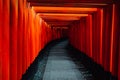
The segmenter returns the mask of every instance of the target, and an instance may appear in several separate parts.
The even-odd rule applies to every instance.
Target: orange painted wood
[[[10,3],[10,80],[17,80],[17,34],[18,20],[18,5],[17,0],[11,0]]]
[[[117,22],[116,28],[117,26],[118,32],[118,37],[117,35],[118,39],[118,43],[117,41],[118,47],[117,45],[118,51],[118,56],[117,54],[118,58],[118,64],[117,67],[118,65],[118,70],[117,74],[118,80],[120,80],[120,34],[119,36],[120,32],[120,26],[119,28],[120,24],[120,9],[119,11],[120,7],[119,5],[120,5],[119,1],[114,5],[116,5],[115,10],[115,25]]]
[[[29,26],[29,22],[28,18],[29,20],[28,12],[29,14],[28,9],[27,7],[25,10],[25,20],[26,18],[25,25],[25,33],[26,31],[25,36],[26,36],[25,41],[25,45],[26,49],[25,47],[26,51],[25,49],[26,58],[25,56],[26,60],[26,68],[27,70],[30,65],[29,59],[29,55],[28,51],[29,53],[28,48],[28,43],[29,45],[28,40],[28,32]]]
[[[92,17],[93,18],[93,22],[92,25],[93,23],[92,30],[92,52],[93,56],[92,57],[95,62],[96,62],[97,49],[97,13],[94,13]]]
[[[26,20],[27,22],[26,17],[26,13],[25,15],[26,11],[25,9],[26,9],[25,5],[26,6],[24,1],[23,9],[24,13],[23,11],[23,36],[22,34],[23,38],[23,53],[22,57],[23,61],[22,59],[22,66],[23,64],[22,69],[22,74],[24,74],[26,70]]]
[[[91,20],[91,16],[90,14],[87,18],[86,27],[86,52],[90,58],[92,53],[91,50],[92,52],[92,46],[91,48],[92,44],[92,38],[91,40],[92,36],[91,31],[92,27]]]
[[[34,14],[32,10],[31,11],[31,25],[30,29],[31,37],[31,50],[32,48],[31,55],[31,62],[33,62],[35,55],[35,37],[34,39],[35,34],[34,23]]]
[[[111,34],[112,30],[111,32],[112,28],[112,6],[111,5],[109,6],[105,9],[104,10],[105,13],[104,18],[105,18],[103,22],[104,22],[105,26],[104,24],[103,31],[103,55],[104,53],[103,57],[103,61],[104,67],[106,71],[110,71],[110,48],[111,44],[110,46],[111,42]]]
[[[112,20],[112,27],[111,40],[111,48],[110,61],[110,73],[111,71],[112,75],[117,76],[119,67],[118,68],[119,59],[119,55],[118,57],[119,53],[119,17],[118,16],[120,15],[118,11],[119,10],[117,5],[113,5],[113,9]]]
[[[17,44],[17,77],[18,75],[17,80],[20,80],[22,76],[22,66],[25,66],[23,65],[22,64],[22,60],[23,56],[22,58],[23,48],[23,2],[24,1],[20,0],[18,2],[18,29],[17,33],[18,31],[17,37],[17,41],[18,39]]]
[[[0,26],[0,63],[0,80],[20,80],[20,79],[30,65],[30,63],[32,63],[38,54],[38,53],[51,39],[52,32],[50,28],[48,26],[42,19],[40,24],[40,21],[39,16],[37,16],[31,11],[26,7],[26,2],[20,1],[18,1],[18,4],[16,0],[12,0],[9,2],[8,0],[4,0],[3,2],[3,12],[2,13],[0,12],[0,17],[3,16],[0,19],[0,23],[3,21],[3,25],[1,23]],[[54,31],[55,39],[61,37],[60,30],[58,33],[56,29]],[[2,5],[0,5],[0,11],[1,11],[2,8],[1,7]],[[0,1],[0,4],[2,4],[2,1]],[[3,26],[2,28],[1,25]]]
[[[3,24],[2,20],[3,22],[2,17],[2,0],[0,2],[0,80],[2,80],[2,22]]]
[[[97,47],[96,52],[97,53],[96,56],[96,61],[99,65],[100,63],[100,31],[101,27],[100,29],[101,25],[100,27],[101,23],[100,20],[101,22],[101,16],[100,9],[98,9],[97,14],[97,21],[96,25],[97,23],[96,32],[97,35],[96,36],[97,40],[95,41],[97,41],[96,46]]]
[[[29,34],[29,49],[30,61],[30,65],[32,63],[32,59],[33,55],[32,57],[33,53],[32,55],[33,52],[32,43],[32,39],[31,35],[32,37],[31,32],[32,22],[32,18],[31,9],[29,9],[29,32],[28,30]]]
[[[9,80],[10,75],[9,72],[10,68],[9,70],[9,61],[10,63],[9,58],[9,49],[10,51],[9,46],[10,46],[9,43],[9,38],[10,40],[9,35],[9,27],[10,29],[9,22],[9,16],[10,18],[9,14],[10,10],[9,11],[10,7],[9,2],[10,4],[9,0],[2,0],[3,2],[3,8],[2,13],[3,11],[2,15],[3,19],[2,17],[3,22],[2,29],[2,80]]]
[[[28,5],[26,5],[25,10],[25,14],[24,18],[25,18],[24,31],[24,48],[25,60],[25,72],[28,68],[28,62],[29,64],[28,59],[28,51],[27,47],[28,43],[28,7],[27,9]],[[26,2],[25,2],[26,4],[28,3]]]
[[[119,49],[119,37],[118,39],[119,33],[119,15],[119,7],[115,7],[115,10],[112,11],[113,7],[112,5],[108,5],[106,8],[102,9],[97,9],[99,10],[90,17],[89,15],[87,18],[87,22],[84,22],[84,20],[80,19],[80,24],[74,23],[72,23],[70,28],[69,31],[69,35],[70,43],[76,48],[85,53],[89,56],[96,62],[99,64],[101,64],[105,71],[108,71],[112,73],[112,75],[116,76],[119,75],[119,55],[118,57]],[[88,48],[90,49],[87,49]]]
[[[90,36],[90,57],[92,58],[93,53],[92,52],[92,24],[93,26],[92,21],[92,15],[89,15],[89,19],[90,27],[90,34],[89,32]]]
[[[99,6],[99,3],[112,3],[113,2],[113,0],[76,0],[74,1],[74,0],[67,1],[67,0],[65,1],[65,0],[58,0],[57,2],[56,0],[51,0],[50,2],[49,0],[40,0],[39,2],[38,0],[31,0],[31,2],[33,2],[32,5],[35,5],[36,4],[36,5],[40,5],[36,3],[47,3],[46,5],[50,5],[50,3],[58,3],[61,4],[61,5],[58,5],[56,4],[52,6],[61,6],[62,5],[64,6],[67,7],[67,6],[71,6],[74,7],[75,6],[78,6],[74,4],[71,4],[71,3],[81,3],[80,6],[81,4],[90,3],[90,4],[93,4],[96,5],[97,2]],[[63,2],[65,5],[62,4]],[[42,4],[42,5],[45,5],[45,4]],[[104,4],[101,4],[104,5]],[[49,4],[48,3],[49,3]],[[65,4],[66,3],[66,4]],[[41,4],[40,4],[41,5]]]
[[[100,12],[100,63],[102,67],[103,62],[102,64],[103,60],[103,52],[102,54],[103,49],[102,44],[103,46],[103,9],[101,9]]]
[[[120,34],[119,37],[119,48],[118,61],[118,73],[117,77],[118,75],[118,80],[120,80],[120,75],[119,77],[120,73],[120,67],[119,69],[120,65]],[[119,29],[119,31],[120,31],[120,30]]]
[[[27,32],[28,30],[27,35],[27,54],[28,60],[27,58],[28,62],[28,66],[30,66],[31,62],[31,53],[30,49],[31,51],[30,46],[31,46],[30,41],[30,24],[31,26],[30,21],[30,8],[28,8],[28,28]]]
[[[93,57],[94,61],[98,63],[99,65],[100,63],[100,36],[101,22],[101,12],[99,11],[101,11],[99,8],[98,10],[93,16],[93,25],[94,23],[93,27],[93,31],[92,29],[93,34],[92,32],[93,36],[92,39],[93,37],[93,43],[92,41],[93,47],[93,51],[92,49],[93,53]]]
[[[116,12],[117,12],[116,18],[117,17],[117,20],[116,21],[118,21],[118,25],[116,25],[118,27],[118,34],[120,34],[120,27],[119,26],[120,25],[120,11],[119,8],[120,8],[119,4],[120,5],[120,3],[117,3],[117,7],[116,7],[117,9],[116,9]],[[120,76],[119,75],[120,75],[120,35],[117,36],[119,37],[118,39],[118,43],[119,43],[118,50],[119,50],[119,52],[118,52],[118,75],[117,76],[118,76],[118,80],[120,80]],[[118,15],[118,16],[117,15]]]
[[[34,18],[34,24],[33,22],[34,26],[34,60],[36,57],[38,52],[37,49],[37,15],[35,15]]]

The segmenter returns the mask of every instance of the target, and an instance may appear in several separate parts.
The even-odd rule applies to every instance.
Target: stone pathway
[[[86,71],[84,67],[81,63],[81,66],[76,65],[75,60],[72,60],[74,59],[70,57],[69,52],[66,48],[67,44],[68,46],[68,41],[63,41],[59,43],[52,47],[49,53],[47,62],[45,70],[43,77],[43,80],[89,80],[91,79],[87,79],[84,75],[85,75],[85,73],[87,73],[86,76],[88,73],[88,76],[90,77],[93,75],[89,75],[89,73],[87,70]],[[81,72],[80,70],[81,68]]]

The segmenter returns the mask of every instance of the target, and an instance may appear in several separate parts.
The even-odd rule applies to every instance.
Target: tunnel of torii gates
[[[120,80],[120,2],[116,0],[67,0],[27,0],[29,1],[23,0],[0,0],[0,80],[20,80],[22,76],[26,71],[30,65],[35,59],[40,51],[43,49],[46,44],[53,40],[58,39],[65,37],[68,37],[70,44],[74,46],[74,47],[83,52],[97,63],[101,65],[104,69],[104,70],[109,72]]]

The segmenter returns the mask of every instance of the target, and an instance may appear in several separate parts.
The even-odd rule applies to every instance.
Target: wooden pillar
[[[103,30],[103,40],[102,43],[103,41],[102,45],[103,43],[102,47],[104,48],[102,48],[104,56],[103,54],[103,65],[105,70],[108,71],[110,70],[110,50],[111,46],[110,48],[111,44],[111,39],[112,25],[112,5],[108,5],[105,9],[104,7],[104,19],[103,23],[104,21],[103,25],[104,23]]]
[[[120,22],[119,24],[119,17],[120,19],[119,15],[120,17],[119,10],[119,9],[117,5],[113,4],[113,8],[112,19],[112,26],[111,39],[111,47],[110,60],[110,71],[112,74],[113,75],[117,77],[119,67],[118,67],[119,53],[119,37],[120,31],[119,33],[120,27],[119,29],[120,24],[119,26]]]
[[[34,24],[35,18],[35,14],[33,10],[31,8],[29,12],[30,16],[29,15],[30,23],[29,21],[30,25],[29,27],[30,29],[30,46],[31,44],[30,49],[31,51],[30,54],[31,52],[30,56],[31,54],[30,59],[30,63],[32,63],[35,57],[35,49],[36,51],[35,42],[35,29],[34,25],[36,24]]]
[[[92,57],[95,62],[96,62],[97,49],[97,26],[98,28],[97,23],[98,23],[97,16],[97,12],[92,15],[92,21],[93,19],[92,23],[93,21],[92,25],[93,23],[92,30],[92,55],[93,53]]]
[[[119,28],[120,24],[120,9],[119,11],[120,7],[119,5],[120,5],[119,1],[115,4],[117,4],[116,11],[118,15],[116,15],[117,19],[116,20],[118,24],[117,26],[118,28],[118,37],[119,37],[118,42],[119,43],[118,50],[119,50],[118,55],[118,74],[117,77],[118,75],[118,80],[120,80],[120,75],[119,77],[120,73],[120,35],[119,35],[120,33],[120,26]]]
[[[32,62],[33,53],[32,44],[32,35],[31,31],[32,23],[32,18],[31,9],[29,7],[29,50],[30,54],[29,52],[30,58],[30,65]]]
[[[24,44],[25,48],[25,50],[24,50],[26,55],[25,59],[26,57],[26,66],[25,70],[26,68],[25,72],[28,68],[29,64],[29,59],[28,46],[28,33],[29,25],[27,24],[29,24],[28,20],[29,22],[28,12],[28,8],[29,7],[25,8],[25,28],[24,26],[25,30],[24,28],[25,32],[25,39],[24,37],[25,41],[25,46]],[[28,2],[26,5],[28,6]]]
[[[18,1],[16,0],[10,0],[10,80],[17,80],[17,34],[18,20]]]
[[[9,30],[10,28],[9,23],[10,25],[9,20],[9,16],[10,18],[9,14],[10,10],[8,9],[10,9],[10,5],[8,4],[10,4],[9,0],[2,0],[3,2],[3,6],[2,15],[3,19],[2,17],[3,23],[1,31],[2,29],[2,80],[9,80],[10,75],[9,74],[9,69],[10,71],[9,66],[9,55],[10,57],[9,52],[10,49],[8,48],[10,47],[9,43],[10,45],[9,41],[10,37],[9,39]]]
[[[93,53],[92,49],[93,51],[92,46],[92,25],[93,27],[92,20],[92,15],[89,15],[89,19],[90,27],[90,34],[89,32],[90,36],[90,55],[91,59],[93,55],[91,54],[93,54],[92,51]]]
[[[42,49],[41,44],[42,43],[41,41],[42,39],[41,38],[41,34],[42,30],[41,32],[42,28],[42,19],[40,17],[40,19],[39,23],[40,21],[39,26],[39,49],[41,50]]]
[[[2,30],[0,25],[0,80],[2,80]]]
[[[27,31],[28,31],[27,34],[27,50],[28,60],[27,58],[28,62],[27,60],[29,67],[31,63],[31,47],[30,49],[31,45],[30,38],[31,38],[30,34],[30,30],[31,22],[30,23],[31,19],[30,14],[30,9],[31,7],[29,5],[28,10],[28,23],[27,28],[28,26]]]
[[[83,38],[82,43],[82,50],[85,54],[86,51],[86,47],[85,49],[86,43],[86,36],[85,38],[86,32],[85,34],[86,30],[85,32],[86,28],[86,18],[82,18],[82,22],[81,20],[82,24],[82,27],[81,25],[82,29],[82,40]]]
[[[101,9],[100,12],[100,18],[101,16],[100,21],[100,63],[102,66],[103,62],[102,64],[103,60],[103,51],[102,53],[103,49],[103,46],[102,48],[103,43],[102,39],[103,41],[103,9]]]
[[[0,0],[0,80],[2,80],[2,22],[3,24],[2,15],[2,0]]]
[[[100,63],[100,33],[101,25],[100,27],[101,23],[101,9],[98,9],[97,12],[97,20],[96,33],[96,61],[99,65]]]
[[[80,21],[79,28],[80,32],[79,35],[80,39],[79,37],[80,41],[80,45],[79,43],[80,47],[80,51],[82,51],[82,28],[81,19]]]
[[[91,56],[89,56],[90,54],[90,33],[89,35],[90,31],[90,25],[89,16],[87,16],[86,19],[86,52],[89,57]]]
[[[27,68],[27,59],[26,61],[27,57],[27,34],[26,36],[27,30],[27,24],[28,26],[27,19],[28,21],[27,16],[28,14],[26,10],[27,9],[27,5],[26,0],[22,0],[24,1],[23,4],[23,53],[22,58],[23,56],[22,64],[23,62],[22,67],[22,73],[24,74]]]
[[[18,70],[17,74],[18,78],[17,76],[17,80],[21,80],[20,79],[22,76],[22,65],[23,67],[22,62],[23,57],[22,56],[23,48],[22,44],[23,46],[23,0],[18,0],[18,29],[17,33],[18,31],[17,37],[17,41],[18,39],[17,44],[17,66],[18,64],[17,68],[17,72]]]
[[[119,37],[119,47],[118,51],[119,49],[118,58],[118,72],[117,77],[118,75],[118,80],[120,80],[120,75],[119,77],[120,73],[120,67],[119,69],[120,65],[120,34]],[[119,29],[119,31],[120,31],[120,30]]]

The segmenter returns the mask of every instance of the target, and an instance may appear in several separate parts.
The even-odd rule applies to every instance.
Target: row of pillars
[[[45,21],[41,19],[39,15],[36,14],[32,8],[28,5],[30,4],[25,1],[27,0],[0,0],[0,80],[20,80],[22,76],[34,60],[38,54],[44,47],[47,43],[54,39],[60,38],[60,35],[62,35],[55,30],[57,29],[51,29],[51,28]],[[54,38],[53,34],[59,34],[59,36],[57,36]]]
[[[111,4],[103,8],[97,10],[97,12],[89,15],[88,17],[82,18],[81,17],[80,21],[72,23],[69,30],[69,35],[70,43],[75,47],[81,51],[85,53],[86,53],[86,55],[93,59],[96,63],[100,64],[104,69],[106,71],[111,72],[111,74],[119,78],[118,80],[120,80],[120,22],[120,17],[119,4],[115,3],[117,4]]]

